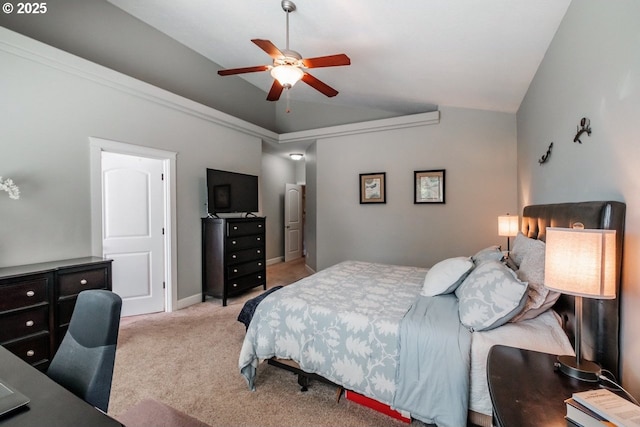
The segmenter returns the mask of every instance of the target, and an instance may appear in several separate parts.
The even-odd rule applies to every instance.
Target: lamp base
[[[568,376],[582,381],[593,382],[598,382],[601,374],[601,370],[600,366],[593,362],[586,360],[582,360],[578,362],[575,356],[562,355],[564,356],[558,356],[556,366],[562,373]]]

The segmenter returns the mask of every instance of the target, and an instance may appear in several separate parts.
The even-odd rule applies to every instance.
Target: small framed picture
[[[386,203],[386,186],[385,182],[386,172],[379,172],[377,173],[368,173],[359,175],[360,191],[360,204],[381,203]]]
[[[437,170],[414,171],[414,204],[433,203],[445,204],[445,169]]]

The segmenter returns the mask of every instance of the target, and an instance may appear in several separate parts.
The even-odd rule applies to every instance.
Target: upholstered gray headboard
[[[619,374],[619,330],[621,269],[626,205],[620,202],[608,201],[532,205],[524,208],[521,229],[526,236],[544,241],[546,237],[546,227],[564,227],[569,228],[576,222],[582,223],[586,229],[605,229],[616,230],[617,270],[616,299],[609,300],[583,299],[583,325],[581,335],[581,349],[583,357],[596,362],[604,368],[612,372],[617,378]],[[563,320],[563,327],[574,345],[574,296],[562,295],[553,307]]]

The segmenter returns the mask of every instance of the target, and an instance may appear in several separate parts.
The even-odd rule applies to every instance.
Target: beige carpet
[[[261,287],[252,292],[228,301],[228,307],[222,307],[219,299],[212,299],[173,313],[165,313],[125,318],[121,324],[109,410],[109,414],[116,417],[146,398],[155,399],[213,426],[405,426],[408,425],[342,398],[337,403],[334,387],[314,380],[308,392],[301,392],[294,374],[263,363],[258,369],[255,392],[249,391],[245,380],[239,373],[237,362],[245,331],[244,325],[235,319],[246,300],[262,293]],[[302,261],[288,265],[284,263],[270,267],[267,273],[269,287],[292,282],[306,275]],[[413,425],[423,425],[414,420]]]

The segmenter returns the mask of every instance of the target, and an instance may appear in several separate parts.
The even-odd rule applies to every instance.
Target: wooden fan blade
[[[271,67],[267,65],[259,65],[261,66],[246,67],[242,68],[228,69],[218,70],[218,74],[222,76],[232,75],[245,73],[260,72],[269,70]]]
[[[272,86],[268,94],[267,99],[269,101],[277,101],[280,97],[283,90],[283,87],[275,78]]]
[[[264,51],[270,56],[275,59],[285,56],[273,43],[268,40],[255,39],[250,40]]]
[[[302,81],[329,97],[336,96],[339,92],[318,79],[309,74],[305,72],[302,78]]]
[[[337,66],[350,65],[350,59],[347,55],[343,54],[338,54],[334,55],[311,58],[302,59],[303,66],[307,68],[329,67],[333,66]]]

